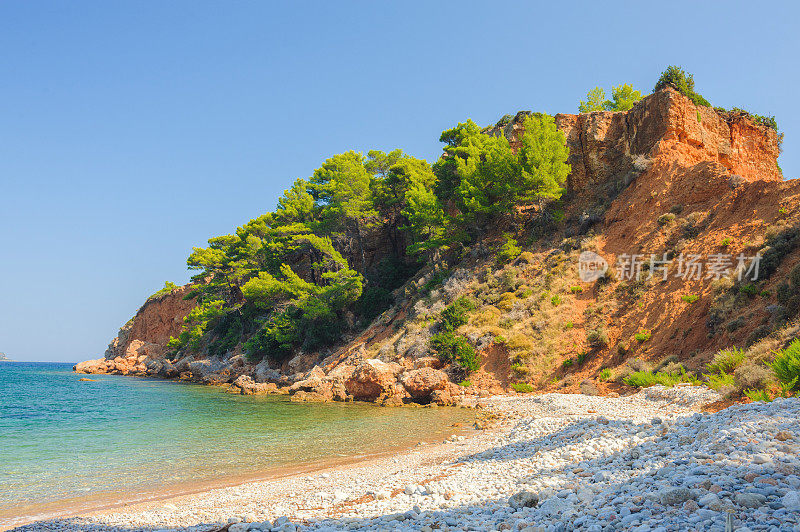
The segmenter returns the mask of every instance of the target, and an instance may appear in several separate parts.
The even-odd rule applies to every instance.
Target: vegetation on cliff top
[[[643,96],[639,90],[635,90],[630,84],[623,84],[616,87],[612,87],[612,100],[606,99],[605,91],[599,87],[592,89],[587,95],[586,101],[581,100],[579,106],[579,113],[585,113],[599,111],[626,111],[632,108],[635,103],[640,100]]]

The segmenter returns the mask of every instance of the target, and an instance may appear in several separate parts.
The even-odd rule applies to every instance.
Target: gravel
[[[671,389],[655,386],[631,396],[615,398],[582,395],[500,396],[481,400],[481,406],[501,417],[500,426],[439,444],[422,445],[393,457],[377,459],[308,476],[295,476],[215,490],[156,504],[134,506],[113,512],[42,522],[15,529],[21,531],[77,530],[84,531],[209,531],[227,527],[228,532],[265,531],[403,530],[642,531],[701,530],[724,532],[730,519],[734,530],[800,531],[800,428],[800,399],[788,399],[734,406],[714,414],[698,413],[699,407],[720,397],[704,387],[677,386]]]

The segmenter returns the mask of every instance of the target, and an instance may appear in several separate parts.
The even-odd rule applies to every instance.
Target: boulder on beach
[[[348,393],[358,400],[374,401],[381,397],[391,396],[399,391],[394,386],[397,382],[397,376],[403,368],[397,363],[386,363],[376,359],[368,359],[360,364],[345,382],[345,387]]]
[[[412,398],[418,399],[428,399],[435,390],[444,390],[449,382],[448,376],[442,371],[428,367],[425,367],[404,373],[401,377],[401,382]]]

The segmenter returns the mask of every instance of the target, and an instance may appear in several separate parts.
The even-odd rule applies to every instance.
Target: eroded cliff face
[[[74,370],[80,373],[101,373],[146,375],[156,362],[163,361],[166,353],[166,345],[171,336],[177,336],[181,332],[185,317],[195,305],[195,299],[183,299],[192,290],[192,285],[186,285],[163,295],[147,300],[134,317],[123,326],[109,345],[103,358],[79,363]]]
[[[628,112],[596,112],[581,114],[556,114],[555,119],[557,127],[564,132],[570,152],[568,163],[572,166],[566,187],[573,193],[582,194],[611,183],[628,183],[641,171],[642,160],[651,159],[671,162],[677,166],[689,167],[702,162],[718,162],[729,173],[739,175],[748,180],[783,181],[776,161],[780,152],[778,134],[774,129],[756,124],[749,118],[739,115],[722,115],[710,107],[699,107],[675,90],[665,89],[642,99]],[[523,130],[522,124],[526,113],[518,113],[508,125],[491,127],[488,134],[505,134],[513,146],[517,146]]]
[[[499,341],[498,322],[509,329],[502,336],[520,333],[536,340],[527,349],[532,353],[545,352],[550,369],[545,383],[564,376],[562,362],[581,353],[592,353],[588,362],[570,371],[575,381],[596,379],[598,371],[632,357],[655,358],[671,354],[700,363],[716,349],[741,344],[769,319],[774,299],[746,301],[725,319],[740,319],[741,325],[710,333],[707,323],[718,298],[707,279],[685,280],[674,278],[641,287],[618,280],[588,286],[571,295],[562,319],[569,319],[569,329],[551,332],[560,342],[552,343],[549,318],[532,304],[486,290],[506,273],[496,269],[492,239],[474,244],[464,258],[447,265],[454,273],[432,293],[423,288],[434,274],[429,266],[395,293],[397,303],[356,337],[321,353],[302,353],[279,367],[271,367],[267,359],[256,365],[249,363],[238,347],[221,358],[194,353],[174,361],[164,358],[166,341],[177,334],[194,302],[183,300],[187,287],[148,302],[120,332],[103,359],[77,365],[76,371],[176,377],[213,384],[228,384],[244,393],[287,391],[296,400],[365,400],[389,404],[409,402],[452,404],[471,394],[507,391],[509,383],[523,378],[512,366],[511,346]],[[780,143],[776,132],[743,116],[721,115],[711,108],[699,107],[677,92],[668,89],[642,99],[630,111],[556,115],[555,119],[570,148],[566,228],[511,266],[523,286],[548,286],[554,271],[578,270],[564,251],[589,246],[611,264],[624,254],[703,253],[754,254],[764,242],[765,229],[800,217],[800,181],[784,181],[776,164]],[[483,324],[476,317],[462,332],[482,355],[482,369],[469,377],[470,389],[453,384],[464,376],[432,356],[428,340],[436,332],[433,323],[444,306],[465,293],[486,302],[479,310]],[[364,236],[365,260],[353,241],[338,243],[352,266],[362,271],[405,246],[398,228],[378,226]],[[487,129],[487,134],[505,133],[514,146],[522,133],[523,112],[506,124]],[[789,255],[764,290],[771,291],[800,257],[800,250]],[[602,326],[608,338],[602,346],[587,344],[587,332]],[[630,337],[643,328],[653,332],[649,342],[632,346]],[[700,299],[688,305],[680,299],[688,293]]]

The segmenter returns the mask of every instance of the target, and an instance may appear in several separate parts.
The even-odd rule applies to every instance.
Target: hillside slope
[[[790,277],[800,260],[800,180],[784,181],[777,163],[780,142],[776,131],[741,114],[721,113],[709,107],[699,107],[678,92],[667,88],[644,98],[629,111],[555,115],[556,124],[566,137],[571,168],[562,205],[521,210],[509,221],[492,227],[480,240],[433,259],[392,294],[395,303],[372,322],[329,349],[301,352],[280,362],[266,358],[255,364],[243,355],[242,344],[213,357],[206,348],[174,356],[165,344],[180,332],[184,318],[193,306],[191,285],[147,301],[109,346],[104,358],[76,365],[77,372],[149,375],[231,385],[246,394],[282,389],[298,400],[370,400],[392,405],[410,402],[449,404],[469,396],[509,390],[512,384],[526,383],[535,389],[582,390],[587,393],[623,391],[624,386],[608,382],[608,373],[620,375],[636,364],[681,362],[689,369],[701,368],[721,348],[758,345],[780,348],[797,313],[800,288]],[[469,373],[434,356],[430,340],[440,329],[441,312],[464,295],[472,302],[467,319],[456,331],[479,351],[481,370]],[[358,251],[348,242],[333,242],[352,267],[362,272],[406,246],[398,229],[387,222],[365,233]],[[584,283],[579,276],[580,256],[595,253],[610,265],[606,276]],[[485,130],[486,135],[503,135],[518,146],[525,112]],[[523,251],[506,263],[498,260],[498,252],[512,235]],[[759,276],[736,269],[742,256],[745,271],[759,255]],[[694,255],[705,269],[684,276]],[[639,271],[641,278],[626,278]]]

